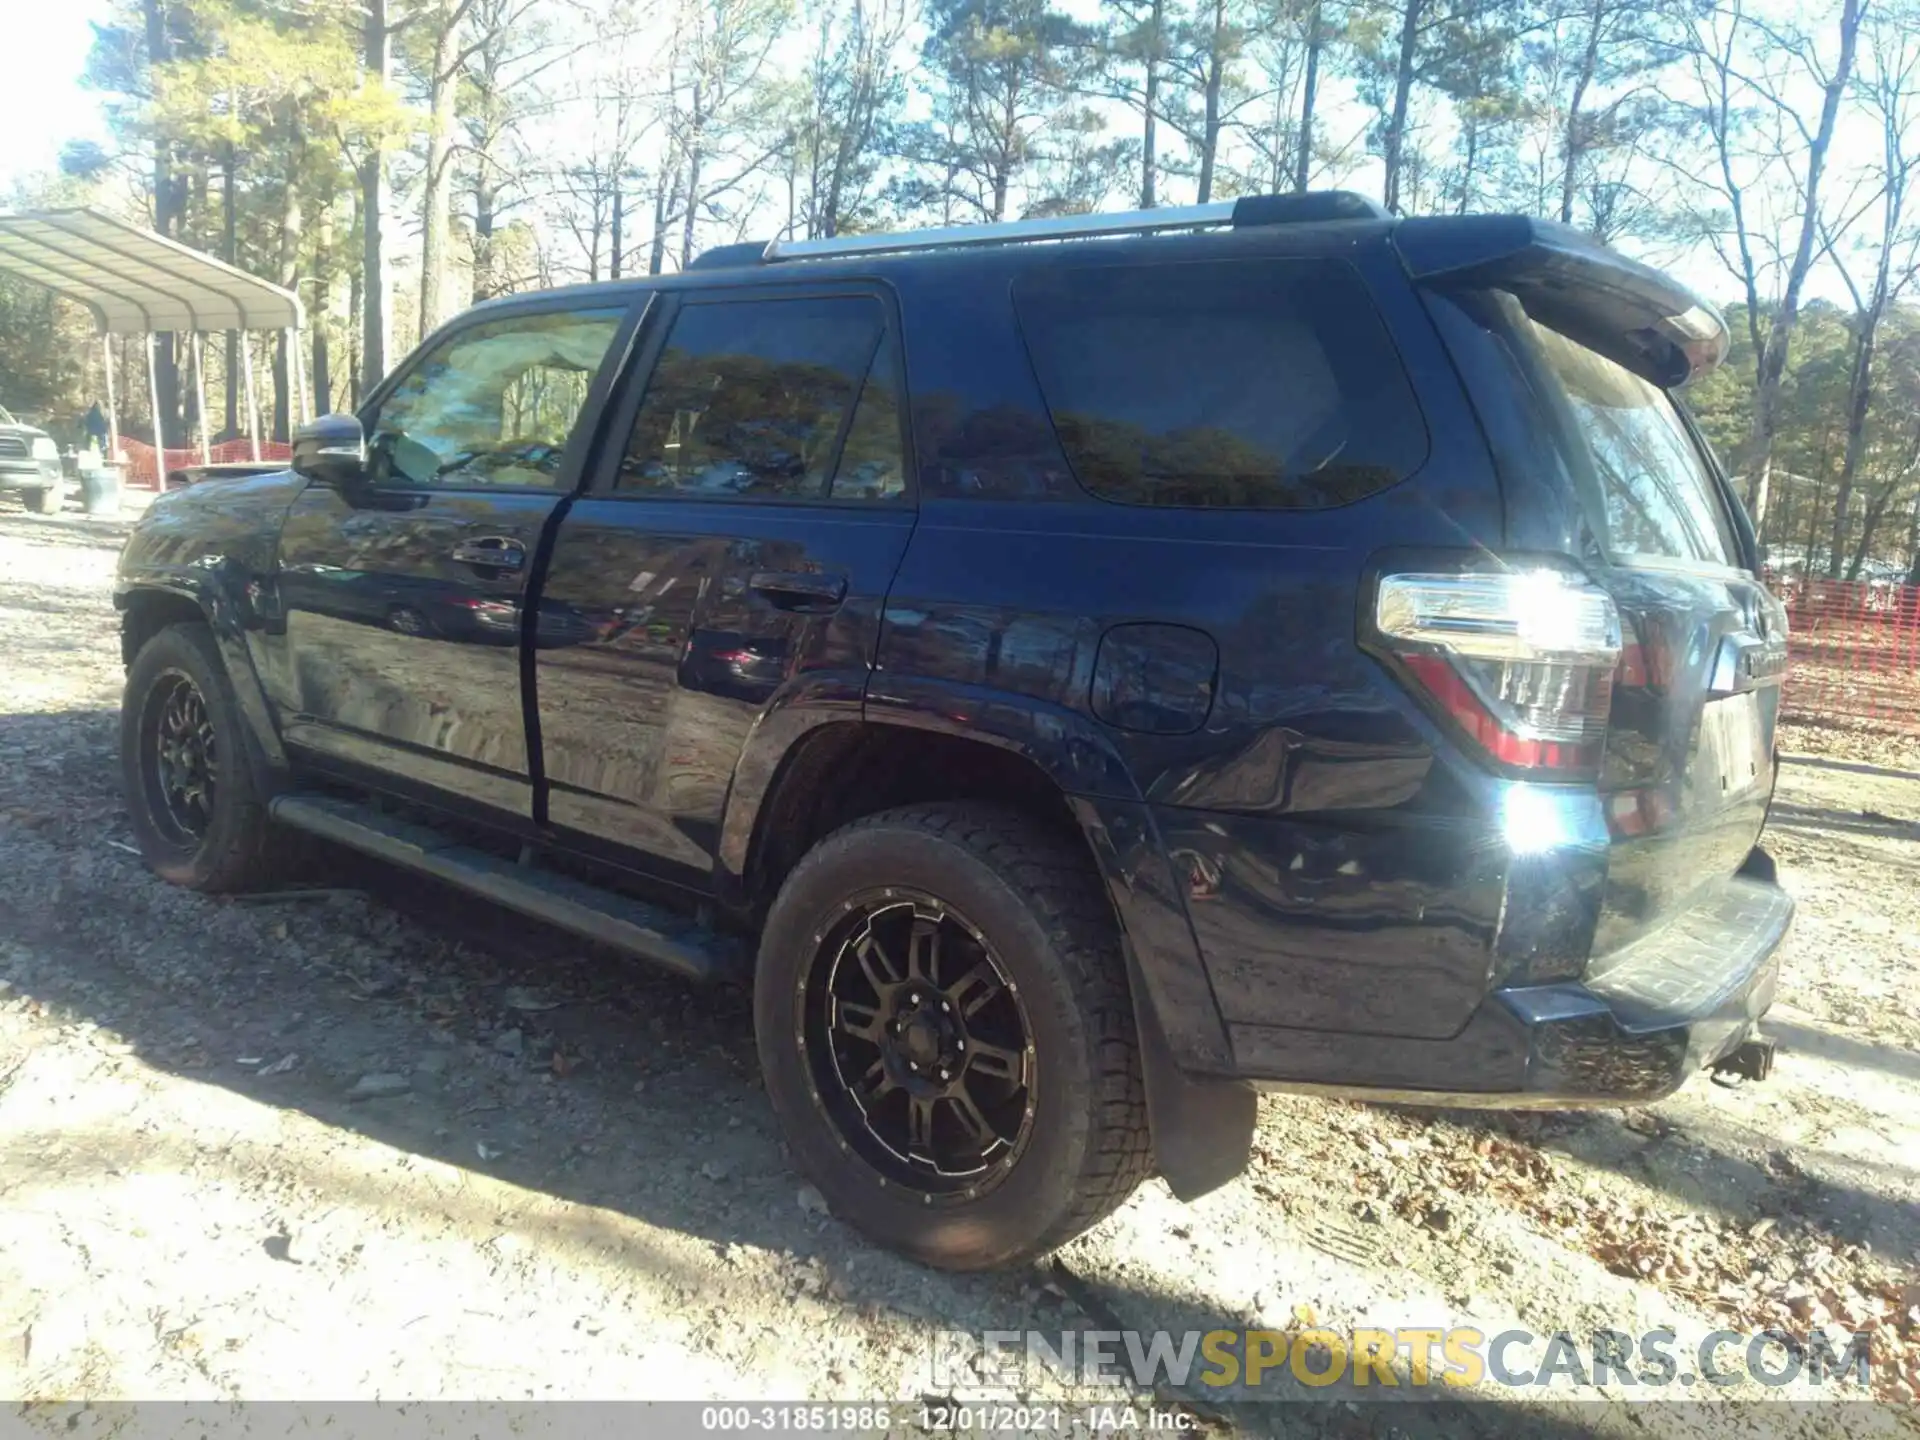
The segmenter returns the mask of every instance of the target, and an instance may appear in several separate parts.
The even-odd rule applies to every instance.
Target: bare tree
[[[811,238],[830,237],[855,224],[870,223],[886,141],[907,93],[901,49],[911,15],[906,0],[849,0],[841,6],[822,6],[809,17],[819,36],[798,90],[797,112],[791,126],[789,230]]]
[[[1920,47],[1908,22],[1878,16],[1868,27],[1867,68],[1862,80],[1867,110],[1879,120],[1881,133],[1880,228],[1874,249],[1872,278],[1863,294],[1842,254],[1829,240],[1828,248],[1854,302],[1856,314],[1853,352],[1846,406],[1846,444],[1835,495],[1829,577],[1840,576],[1849,527],[1851,499],[1866,445],[1868,414],[1873,401],[1875,353],[1879,330],[1888,310],[1914,276],[1920,253],[1920,229],[1911,225],[1906,203],[1917,160],[1912,139],[1916,108],[1915,81],[1920,78]],[[1858,577],[1872,529],[1864,526],[1861,545],[1853,559],[1850,578]],[[1886,499],[1877,497],[1871,518],[1876,521]]]
[[[1748,15],[1743,0],[1730,0],[1694,21],[1688,48],[1700,102],[1696,113],[1705,122],[1718,175],[1717,197],[1728,209],[1724,224],[1697,212],[1695,218],[1745,291],[1755,367],[1754,412],[1744,460],[1747,471],[1746,501],[1757,528],[1765,526],[1783,377],[1821,222],[1821,190],[1842,99],[1847,91],[1867,0],[1844,0],[1838,19],[1837,57],[1828,65],[1814,36],[1781,31]],[[1782,177],[1790,174],[1795,204],[1790,227],[1796,236],[1790,252],[1764,233],[1753,203],[1753,187]],[[1799,88],[1815,86],[1823,99],[1812,127],[1801,112]],[[1768,321],[1762,282],[1782,277],[1778,301]],[[1756,163],[1750,149],[1764,135],[1767,153]],[[1749,114],[1757,106],[1765,123],[1756,125]],[[1760,253],[1763,244],[1774,250],[1772,257]]]
[[[684,268],[693,259],[698,228],[706,220],[724,220],[737,211],[745,186],[779,155],[785,137],[776,130],[777,95],[770,83],[769,56],[792,18],[789,0],[688,0],[681,15],[665,114],[670,134],[670,151],[681,179],[679,264]]]

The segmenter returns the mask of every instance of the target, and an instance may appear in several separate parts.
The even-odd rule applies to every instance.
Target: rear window
[[[1519,341],[1551,383],[1546,397],[1584,503],[1605,534],[1610,551],[1617,557],[1657,557],[1737,566],[1739,550],[1728,514],[1707,461],[1667,392],[1608,358],[1531,319],[1516,299],[1502,294],[1499,303]]]
[[[1106,500],[1137,505],[1301,509],[1342,506],[1404,479],[1427,455],[1427,434],[1397,354],[1359,275],[1342,262],[1264,260],[1051,269],[1022,276],[1013,289],[1019,320],[1051,418],[1075,475],[1086,489]]]

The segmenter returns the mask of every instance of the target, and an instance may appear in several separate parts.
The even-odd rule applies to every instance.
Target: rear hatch
[[[1552,554],[1574,560],[1613,600],[1620,620],[1620,652],[1596,778],[1610,841],[1604,895],[1592,952],[1596,962],[1683,911],[1741,868],[1761,834],[1775,781],[1774,735],[1785,656],[1786,614],[1758,582],[1752,530],[1707,447],[1671,390],[1719,362],[1726,344],[1720,318],[1683,288],[1558,226],[1523,220],[1406,222],[1395,236],[1474,395],[1501,472],[1510,552]]]

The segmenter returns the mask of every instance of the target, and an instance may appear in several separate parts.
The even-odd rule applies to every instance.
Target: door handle
[[[472,565],[514,570],[522,568],[526,560],[525,546],[515,538],[500,536],[488,536],[460,541],[452,549],[451,556],[454,561]]]
[[[779,608],[805,612],[824,612],[838,607],[845,597],[847,586],[846,576],[816,572],[789,572],[759,571],[750,576],[749,587]]]

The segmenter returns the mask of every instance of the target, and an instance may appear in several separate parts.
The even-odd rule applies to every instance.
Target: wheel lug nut
[[[920,995],[916,992],[908,994],[908,1003],[911,1005],[918,1005],[921,999]]]

